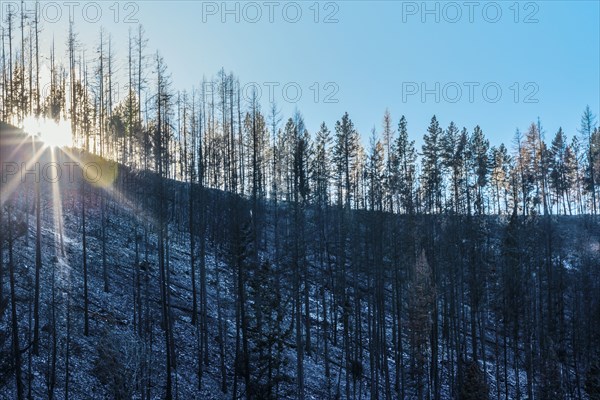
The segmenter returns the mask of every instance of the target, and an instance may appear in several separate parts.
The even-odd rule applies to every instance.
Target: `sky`
[[[600,108],[600,1],[459,1],[455,2],[389,1],[261,1],[253,2],[191,1],[150,1],[128,2],[59,1],[41,3],[42,25],[41,50],[49,50],[54,37],[59,58],[67,61],[65,45],[70,14],[81,46],[90,55],[98,44],[100,26],[112,35],[119,73],[126,82],[127,32],[142,23],[148,39],[147,54],[159,52],[167,64],[175,90],[198,88],[203,77],[212,77],[222,68],[240,78],[246,98],[258,86],[264,113],[269,110],[269,100],[275,100],[285,119],[300,111],[310,132],[315,132],[323,120],[333,130],[335,122],[347,111],[366,143],[373,127],[380,133],[384,111],[388,108],[396,126],[401,115],[406,116],[411,137],[419,143],[434,113],[444,128],[452,121],[471,132],[478,123],[492,144],[511,143],[516,129],[524,130],[539,117],[549,141],[560,126],[570,137],[577,132],[582,112],[588,104],[596,116]],[[20,2],[2,3],[2,18],[4,22],[8,7],[21,7]],[[24,7],[32,10],[33,4],[29,1]]]

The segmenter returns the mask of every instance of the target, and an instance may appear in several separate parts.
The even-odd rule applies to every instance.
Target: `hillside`
[[[587,398],[600,344],[600,225],[592,216],[541,216],[411,215],[315,206],[298,200],[277,202],[208,189],[129,168],[80,151],[45,147],[39,157],[41,172],[51,162],[64,168],[59,180],[40,174],[40,216],[39,321],[35,324],[37,215],[35,173],[23,178],[10,168],[30,161],[31,138],[3,124],[1,150],[3,164],[1,262],[0,277],[0,399],[16,399],[18,387],[33,398],[164,398],[169,389],[179,399],[226,399],[235,394],[252,398],[295,398],[301,381],[306,399],[347,398],[419,398],[437,393],[443,398],[476,398],[482,390],[494,398]],[[104,172],[103,178],[83,180],[80,166],[95,164]],[[15,327],[17,331],[19,362],[15,358]],[[71,180],[66,169],[76,159]],[[36,355],[34,331],[40,329]]]

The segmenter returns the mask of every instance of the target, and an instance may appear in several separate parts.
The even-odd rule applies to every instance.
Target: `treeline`
[[[451,121],[445,130],[434,116],[423,138],[424,144],[419,151],[409,136],[408,124],[404,116],[396,123],[386,110],[381,129],[361,138],[347,113],[334,123],[332,131],[324,122],[317,132],[308,132],[299,112],[285,121],[273,103],[265,112],[255,98],[243,99],[239,79],[221,70],[215,78],[202,81],[196,90],[177,92],[173,90],[164,60],[158,54],[148,55],[142,26],[130,33],[126,60],[115,60],[115,45],[110,34],[100,30],[97,46],[88,50],[78,42],[71,24],[67,41],[68,65],[57,64],[53,46],[50,53],[50,82],[44,87],[40,82],[40,57],[38,15],[14,15],[8,12],[5,23],[2,62],[3,66],[1,115],[3,121],[19,125],[28,117],[70,120],[74,145],[130,166],[149,169],[154,167],[149,161],[158,146],[155,136],[160,135],[166,177],[185,181],[196,180],[201,174],[206,186],[275,200],[289,200],[293,168],[290,161],[300,142],[303,148],[308,202],[324,201],[357,209],[370,209],[401,213],[510,214],[515,207],[523,214],[596,214],[598,210],[598,183],[600,175],[600,134],[591,108],[585,108],[578,132],[566,133],[559,127],[555,133],[546,132],[539,119],[521,133],[518,129],[509,145],[491,146],[479,125],[468,131]],[[126,82],[119,83],[116,71],[125,61]],[[20,29],[20,48],[14,43]]]

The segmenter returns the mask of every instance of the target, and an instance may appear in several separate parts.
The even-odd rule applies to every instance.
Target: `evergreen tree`
[[[452,121],[445,131],[443,138],[443,159],[444,167],[450,171],[450,175],[453,211],[458,214],[464,210],[462,197],[464,182],[464,174],[465,158],[467,149],[468,139],[465,132],[459,132],[458,128]]]
[[[425,204],[425,210],[430,213],[440,213],[442,210],[442,201],[443,163],[442,130],[437,120],[434,114],[426,133],[423,138],[424,142],[422,149],[422,172],[421,179],[423,187]]]
[[[475,185],[476,193],[475,208],[478,215],[483,215],[485,210],[485,206],[484,202],[485,198],[484,191],[488,182],[489,164],[488,154],[489,146],[489,141],[484,136],[480,127],[476,125],[471,138],[471,154],[472,158],[471,162],[473,175],[476,177]]]
[[[414,195],[416,174],[416,164],[417,155],[415,149],[415,142],[409,139],[407,128],[407,121],[403,115],[399,121],[398,132],[398,136],[395,141],[392,150],[394,154],[393,160],[394,180],[394,190],[399,199],[396,202],[398,205],[397,209],[406,213],[412,213],[414,210],[414,203],[413,199]]]
[[[356,182],[355,176],[351,173],[354,171],[359,160],[358,154],[360,145],[358,132],[355,130],[354,125],[347,112],[336,123],[335,129],[336,133],[333,155],[333,161],[336,167],[338,205],[343,206],[350,210],[351,204],[353,187]]]
[[[331,173],[330,169],[331,151],[330,147],[332,140],[330,133],[325,123],[323,122],[320,127],[319,131],[316,133],[315,144],[315,151],[312,163],[312,176],[314,184],[313,192],[315,204],[319,207],[322,208],[329,205],[329,184]]]
[[[491,150],[492,165],[491,163],[491,184],[493,185],[495,197],[493,202],[498,213],[502,213],[502,208],[507,215],[509,212],[508,196],[509,192],[510,184],[509,174],[511,166],[511,158],[505,145],[502,144],[498,147],[493,147]],[[504,204],[501,204],[501,196],[502,198]]]
[[[566,208],[565,195],[569,188],[568,186],[567,173],[567,147],[566,138],[561,128],[560,127],[551,143],[549,162],[550,172],[550,187],[555,191],[555,200],[557,207],[557,211],[560,212],[560,203],[562,203],[564,213],[566,214]]]
[[[375,131],[373,128],[371,140],[371,148],[367,168],[368,189],[370,209],[374,211],[382,211],[383,209],[385,173],[385,163],[384,145],[378,139]]]

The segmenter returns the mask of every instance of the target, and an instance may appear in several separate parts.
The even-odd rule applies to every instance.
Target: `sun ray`
[[[73,145],[73,138],[71,130],[71,125],[69,121],[63,119],[56,121],[53,119],[43,118],[39,118],[32,116],[24,118],[22,125],[24,131],[32,135],[38,135],[41,141],[50,147],[67,147]]]
[[[62,200],[59,184],[60,184],[59,179],[51,179],[52,195],[52,200],[54,227],[55,248],[59,248],[61,253],[57,252],[57,258],[64,258],[65,254],[64,247],[63,217]],[[51,159],[53,163],[56,163],[55,149],[51,149]]]
[[[86,180],[91,184],[102,189],[112,200],[128,208],[133,211],[135,216],[139,223],[148,223],[155,226],[157,223],[156,219],[150,214],[140,210],[136,203],[127,197],[127,195],[115,187],[114,183],[116,178],[116,173],[113,171],[109,171],[114,175],[108,179],[102,179],[98,182],[91,181],[84,176],[81,177]],[[64,148],[60,150],[73,161],[79,164],[80,167],[84,166],[88,163],[87,159],[79,156],[73,150]],[[94,155],[90,155],[95,162],[100,162],[108,168],[109,163],[105,160],[101,159]]]
[[[12,145],[16,143],[16,144],[14,148],[11,152],[6,159],[10,160],[11,159],[15,156],[24,144],[27,143],[28,139],[31,138],[33,143],[35,140],[34,136],[28,135],[27,136],[23,136],[21,140],[15,141],[13,142],[15,143],[8,142],[4,142],[3,145]]]
[[[2,198],[0,206],[3,206],[17,188],[19,184],[24,183],[23,174],[31,168],[38,161],[45,150],[44,148],[39,148],[36,152],[26,163],[21,163],[21,165],[17,165],[16,169],[14,174],[11,174],[13,178],[8,179],[6,170],[3,171],[1,179],[6,180],[3,190]],[[38,167],[37,179],[41,179],[41,173],[40,171],[41,167]],[[2,168],[6,168],[9,164],[4,163]],[[24,168],[23,164],[25,164]]]

